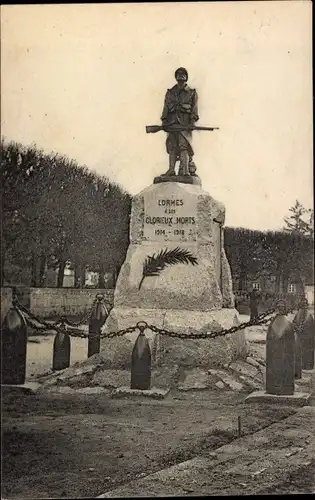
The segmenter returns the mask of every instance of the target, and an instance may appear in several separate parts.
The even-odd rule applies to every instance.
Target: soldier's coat
[[[191,88],[187,84],[181,89],[177,84],[167,91],[165,97],[163,110],[161,118],[163,125],[181,124],[184,125],[192,125],[199,119],[198,112],[198,96],[196,90]],[[192,146],[192,132],[187,131],[169,133],[166,140],[166,147],[168,154],[173,153],[179,154],[181,150],[188,150],[189,156],[192,157],[194,153]]]

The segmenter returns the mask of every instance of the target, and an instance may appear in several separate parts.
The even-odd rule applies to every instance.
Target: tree
[[[291,234],[292,238],[292,254],[289,255],[287,261],[287,265],[291,265],[292,271],[301,291],[302,292],[307,281],[314,279],[313,271],[314,267],[314,255],[313,251],[314,247],[314,211],[311,209],[306,209],[297,199],[295,205],[289,209],[292,215],[284,218],[285,224],[285,231]]]
[[[17,143],[1,141],[1,194],[3,210],[2,239],[1,249],[2,281],[5,273],[9,282],[12,276],[23,276],[17,270],[21,268],[30,270],[30,286],[44,286],[46,268],[51,266],[58,270],[57,286],[62,286],[65,268],[68,263],[75,269],[76,286],[84,285],[85,269],[90,267],[101,272],[109,267],[114,268],[120,266],[125,256],[129,240],[129,229],[130,195],[119,186],[108,179],[91,172],[84,166],[79,166],[75,161],[57,153],[45,154],[34,145],[27,147]]]
[[[275,285],[276,293],[280,293],[281,282],[285,290],[290,279],[298,284],[300,291],[302,291],[306,281],[312,278],[313,274],[313,241],[310,237],[298,232],[272,231],[263,232],[259,231],[254,231],[243,228],[225,228],[225,248],[228,259],[230,263],[234,283],[237,279],[239,289],[245,289],[247,278],[254,280],[262,277],[271,279],[275,278]]]
[[[284,230],[287,232],[295,233],[313,237],[314,233],[314,211],[311,209],[307,209],[296,199],[295,205],[290,208],[289,211],[292,214],[288,217],[284,218],[285,223]]]
[[[5,259],[10,252],[12,258],[17,261],[21,261],[21,265],[25,266],[31,243],[31,232],[27,229],[28,221],[25,213],[32,204],[40,191],[41,187],[34,179],[34,173],[37,169],[41,161],[42,153],[33,146],[26,148],[14,142],[6,143],[3,138],[1,141],[1,202],[2,209],[1,240],[1,281],[3,284],[5,272]]]
[[[244,228],[230,228],[226,227],[224,233],[224,243],[227,256],[230,264],[233,277],[238,279],[238,288],[241,290],[246,288],[246,283],[249,276],[252,278],[257,277],[261,274],[263,265],[262,246],[263,232],[251,230]]]
[[[120,267],[125,257],[129,242],[129,217],[131,205],[131,196],[116,184],[108,181],[106,178],[99,178],[95,186],[93,197],[95,209],[95,215],[94,224],[90,226],[90,240],[93,241],[93,254],[90,255],[89,264],[91,270],[99,272],[100,280],[99,286],[103,288],[104,284],[103,278],[106,271],[114,272],[117,267]]]
[[[288,260],[288,254],[291,254],[292,250],[292,236],[289,234],[282,231],[268,231],[264,233],[262,244],[263,260],[262,270],[268,278],[275,277],[275,289],[276,293],[280,293],[281,282],[285,287],[291,275],[290,268],[290,264]]]

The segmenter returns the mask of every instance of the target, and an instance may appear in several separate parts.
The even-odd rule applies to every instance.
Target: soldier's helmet
[[[183,67],[179,67],[175,72],[175,79],[178,80],[178,76],[181,80],[182,79],[184,78],[186,82],[188,79],[188,74],[187,70]]]

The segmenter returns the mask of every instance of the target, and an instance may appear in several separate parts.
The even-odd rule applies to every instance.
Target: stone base
[[[292,395],[278,395],[268,394],[263,391],[255,391],[246,397],[244,401],[248,403],[263,403],[276,404],[290,406],[290,405],[295,406],[301,406],[308,405],[311,395],[308,393],[297,392]]]
[[[244,331],[212,339],[183,339],[154,333],[148,328],[145,333],[150,345],[152,356],[152,365],[175,365],[189,367],[203,366],[207,367],[222,366],[240,358],[245,358],[248,354],[248,345],[245,340]],[[219,331],[239,324],[238,313],[234,308],[209,311],[170,310],[114,307],[111,311],[104,328],[105,332],[113,332],[133,326],[144,321],[156,327],[181,334],[195,334],[193,333]],[[136,327],[134,332],[110,339],[102,339],[100,352],[105,361],[106,368],[117,369],[130,369],[132,349],[140,331]]]
[[[185,176],[181,175],[165,176],[161,175],[154,178],[153,184],[155,184],[167,182],[177,182],[187,184],[200,185],[201,187],[201,179],[196,175],[191,176],[193,175]]]
[[[230,268],[225,254],[222,228],[224,224],[225,210],[224,205],[216,200],[198,185],[166,181],[159,184],[154,184],[146,188],[133,198],[130,222],[130,243],[116,283],[114,298],[114,306],[119,307],[154,309],[182,309],[207,312],[211,309],[234,308],[234,296],[232,290],[232,280]],[[160,272],[144,277],[143,272],[147,259],[162,252],[177,249],[189,251],[196,260],[194,265],[188,262],[178,262],[165,266]],[[191,183],[197,177],[187,177]],[[164,208],[171,203],[173,208]]]
[[[169,392],[169,388],[165,389],[153,388],[146,390],[132,389],[128,387],[120,387],[118,388],[112,392],[111,397],[114,398],[125,397],[136,396],[140,396],[148,398],[159,399],[164,399]]]

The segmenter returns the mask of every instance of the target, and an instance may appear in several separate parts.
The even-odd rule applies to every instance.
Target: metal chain
[[[16,306],[29,316],[29,318],[34,320],[40,324],[40,327],[34,323],[31,324],[31,321],[29,321],[31,326],[36,329],[44,329],[44,327],[51,328],[62,322],[72,327],[77,327],[87,323],[87,321],[91,314],[94,307],[98,300],[97,295],[90,308],[84,315],[79,322],[75,322],[71,321],[64,316],[61,316],[57,321],[50,323],[40,319],[33,314],[33,313],[20,303],[16,297],[13,297],[12,302],[14,306]],[[103,295],[103,300],[106,304],[106,302]]]
[[[256,326],[266,324],[274,318],[266,317],[273,314],[276,309],[272,308],[259,315],[255,320],[251,321],[244,322],[238,325],[233,326],[227,329],[223,329],[218,331],[211,332],[189,333],[179,333],[156,327],[153,325],[148,325],[148,328],[152,330],[154,333],[158,333],[162,335],[184,339],[211,339],[228,335],[244,329],[250,326]]]
[[[104,332],[100,334],[100,338],[103,339],[108,338],[112,338],[125,335],[127,333],[131,333],[138,330],[139,328],[138,323],[137,325],[130,327],[129,327],[125,329],[119,330],[116,332],[107,332],[109,333]]]
[[[100,334],[96,332],[91,332],[87,333],[80,331],[66,328],[67,333],[72,337],[87,339],[98,338],[102,338],[100,339],[119,337],[124,335],[128,333],[131,333],[138,330],[138,326],[136,325],[137,326],[127,327],[129,328],[119,330],[115,332],[107,332],[109,333],[104,332]]]
[[[95,305],[97,301],[97,299],[95,298],[92,304],[90,309],[85,313],[79,322],[75,322],[71,321],[65,317],[60,318],[68,325],[73,327],[77,327],[87,323],[89,317],[90,317],[92,310]]]
[[[106,310],[110,309],[110,305],[108,301],[106,301],[104,295],[99,293],[100,294],[97,294],[90,308],[83,316],[79,322],[75,322],[71,321],[65,317],[62,317],[61,320],[65,322],[68,326],[75,327],[77,327],[88,323],[88,321],[92,313],[93,309],[99,300],[100,295],[102,298],[102,302],[104,303]]]
[[[231,327],[230,328],[212,332],[188,333],[179,333],[154,326],[145,322],[139,322],[134,326],[119,330],[116,332],[87,333],[74,328],[81,324],[69,322],[65,317],[53,323],[49,323],[38,318],[19,302],[15,297],[12,302],[14,306],[18,307],[25,314],[27,323],[33,328],[40,330],[54,330],[58,332],[67,333],[72,337],[83,338],[83,339],[95,337],[100,339],[119,337],[139,330],[143,332],[148,329],[155,333],[175,338],[186,339],[211,339],[224,336],[235,333],[251,326],[257,326],[266,324],[277,316],[276,308],[271,308],[257,316],[255,320],[251,320]],[[299,331],[303,329],[306,315],[306,311],[303,321],[300,325],[295,327]],[[97,297],[92,303],[91,311],[97,301]],[[294,311],[293,307],[288,310],[287,314]]]
[[[37,330],[45,331],[49,330],[53,330],[59,333],[67,333],[69,336],[79,338],[86,339],[94,337],[98,337],[98,333],[86,333],[81,330],[75,329],[76,324],[71,322],[63,317],[56,321],[51,323],[40,319],[19,302],[15,296],[12,300],[12,305],[20,309],[23,314],[28,325]],[[117,331],[118,332],[101,333],[100,338],[112,338],[122,336],[128,333],[132,333],[138,329],[138,326],[134,326],[128,328]],[[93,308],[97,300],[97,297],[93,303],[88,315],[90,315]],[[79,326],[80,322],[76,325]]]
[[[50,330],[55,329],[56,325],[60,324],[60,320],[51,323],[40,319],[24,306],[20,304],[17,298],[13,296],[12,302],[13,306],[19,309],[24,313],[27,323],[35,329],[40,330],[45,330],[49,329]],[[38,324],[34,323],[37,322]]]

